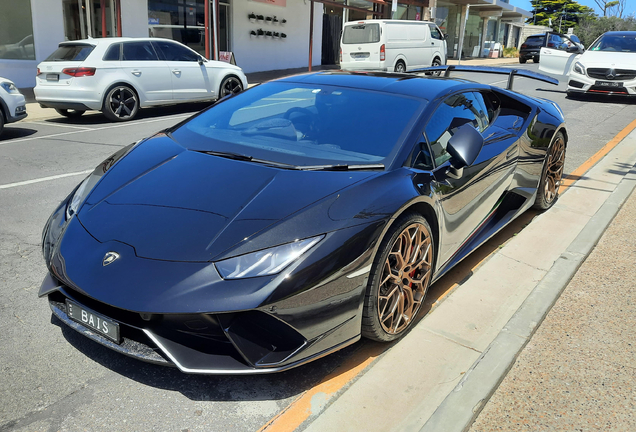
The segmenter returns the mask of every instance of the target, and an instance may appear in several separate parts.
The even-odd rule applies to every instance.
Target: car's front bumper
[[[26,102],[24,95],[17,93],[5,93],[0,98],[0,105],[2,105],[2,109],[6,116],[5,120],[7,124],[19,121],[27,117]]]
[[[601,83],[609,83],[614,81],[604,80],[600,80],[576,73],[571,72],[568,78],[568,83],[567,92],[570,93],[607,95],[630,96],[636,96],[636,78],[628,81],[623,81],[622,84],[615,87],[607,85],[598,85]],[[617,82],[618,85],[622,82]]]

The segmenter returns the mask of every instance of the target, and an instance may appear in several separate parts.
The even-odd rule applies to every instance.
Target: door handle
[[[142,72],[143,71],[137,70],[133,70],[131,73],[136,76],[138,77],[141,76]]]
[[[178,75],[182,72],[179,70],[175,69],[171,71],[176,75]]]

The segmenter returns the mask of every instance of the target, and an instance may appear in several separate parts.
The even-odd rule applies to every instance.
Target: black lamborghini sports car
[[[438,78],[422,74],[364,73],[333,71],[294,76],[266,83],[225,99],[177,125],[119,150],[95,169],[54,211],[43,230],[43,253],[49,271],[38,294],[47,297],[54,316],[87,337],[121,353],[154,363],[177,366],[182,372],[218,374],[262,373],[286,370],[318,358],[364,338],[390,342],[404,334],[414,322],[430,284],[530,206],[547,209],[557,200],[567,141],[563,114],[555,103],[518,94],[510,89],[517,74],[553,83],[553,79],[533,72],[482,68],[478,71],[509,74],[508,89],[493,87],[449,76],[453,67],[441,67],[447,72]]]

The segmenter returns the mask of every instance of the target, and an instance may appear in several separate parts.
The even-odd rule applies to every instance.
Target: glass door
[[[104,11],[102,11],[100,0],[63,0],[63,12],[65,36],[65,40],[72,40],[85,39],[89,37],[95,38],[102,37],[107,37],[116,35],[116,21],[113,0],[104,0]],[[106,25],[106,34],[103,34],[102,21],[102,12],[104,16]]]

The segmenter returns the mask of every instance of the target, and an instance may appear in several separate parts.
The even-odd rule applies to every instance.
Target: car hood
[[[593,67],[594,68],[608,68],[631,69],[636,69],[636,53],[605,52],[601,51],[592,51],[588,50],[579,57],[578,61],[580,62],[587,68]]]
[[[108,171],[92,191],[78,214],[79,220],[88,232],[100,242],[116,241],[130,245],[138,257],[161,260],[192,262],[204,262],[211,261],[228,249],[287,217],[302,210],[325,197],[376,174],[371,172],[346,172],[285,170],[243,161],[233,160],[187,150],[165,135],[159,135],[140,144]]]

